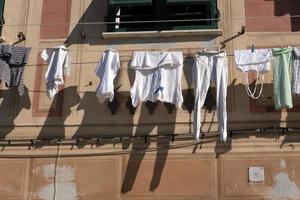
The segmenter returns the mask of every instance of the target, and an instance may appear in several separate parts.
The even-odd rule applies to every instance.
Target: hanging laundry
[[[23,96],[25,93],[25,89],[23,77],[24,75],[24,69],[26,64],[27,64],[31,50],[31,48],[25,47],[6,45],[0,45],[0,80],[4,81],[7,86],[10,87],[16,87],[20,96]]]
[[[292,53],[293,49],[291,48],[274,48],[272,49],[273,55],[273,59],[272,63],[273,71],[273,86],[274,100],[275,108],[278,110],[284,108],[293,108],[292,89],[290,72],[292,64]]]
[[[221,140],[226,141],[227,137],[227,118],[226,101],[227,93],[228,71],[228,66],[227,56],[225,52],[221,52],[209,51],[207,52],[202,52],[197,54],[194,61],[193,71],[193,75],[195,95],[194,116],[194,132],[196,136],[196,140],[199,140],[201,128],[201,109],[204,104],[208,89],[210,85],[210,81],[214,81],[216,84],[216,101],[219,129]]]
[[[100,103],[102,103],[107,99],[109,99],[109,101],[113,101],[114,95],[114,80],[120,67],[119,53],[113,49],[109,49],[104,52],[100,61],[96,69],[96,75],[101,79],[101,83],[98,86],[96,90],[96,96],[97,96]]]
[[[182,52],[151,52],[137,51],[139,52],[134,52],[131,64],[131,68],[136,70],[135,79],[134,83],[132,87],[131,92],[132,105],[135,107],[141,102],[150,101],[154,102],[158,100],[164,102],[175,104],[177,108],[182,108],[183,99],[181,87],[181,80],[183,68],[183,57]]]
[[[271,60],[272,58],[272,53],[271,49],[257,49],[255,50],[235,50],[234,52],[236,65],[237,69],[244,73],[245,85],[247,94],[252,98],[254,99],[258,99],[261,95],[263,90],[264,80],[264,74],[270,71]],[[256,81],[255,86],[253,91],[251,91],[250,86],[248,75],[248,74],[251,70],[252,71],[256,73]],[[257,89],[258,84],[262,84],[261,85],[260,91],[259,91],[257,96],[255,96]]]
[[[289,108],[289,109],[293,107],[292,97],[291,78],[290,72],[292,64],[292,53],[293,49],[291,48],[274,48],[272,49],[273,53],[273,60],[272,64],[273,70],[273,78],[274,84],[273,88],[274,96],[275,107],[276,109]]]
[[[53,48],[48,48],[44,50],[41,54],[41,58],[48,63],[48,67],[46,72],[45,75],[46,87],[47,95],[49,98],[53,98],[58,92],[59,88],[57,88],[61,85],[64,85],[64,75],[67,76],[71,75],[70,74],[71,68],[71,63],[69,53],[67,48],[63,45]]]
[[[300,93],[300,47],[295,47],[293,48],[294,52],[294,57],[292,73],[293,73],[293,83],[292,90],[293,94],[295,94],[299,95]]]

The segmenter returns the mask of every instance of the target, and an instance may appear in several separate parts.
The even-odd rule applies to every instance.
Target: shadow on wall
[[[82,44],[99,45],[101,42],[101,33],[106,31],[106,25],[97,24],[93,24],[93,23],[106,21],[105,17],[107,14],[107,1],[92,0],[90,4],[84,12],[84,13],[81,17],[78,22],[73,29],[67,39],[67,43],[70,44]],[[80,37],[81,36],[83,32],[85,34],[85,38]],[[81,23],[92,23],[90,24],[79,24]]]
[[[113,136],[113,132],[111,132],[111,128],[114,128],[118,125],[122,131],[122,136],[132,136],[133,128],[133,115],[129,114],[129,112],[125,111],[126,116],[119,113],[120,106],[124,106],[126,102],[121,102],[125,99],[123,97],[127,96],[130,93],[126,92],[116,92],[114,97],[113,102],[109,102],[100,104],[98,100],[95,92],[85,92],[77,108],[77,111],[83,111],[83,115],[81,123],[72,138],[76,139],[93,138],[102,138],[98,144],[100,146],[106,144],[107,140],[102,139],[104,138]],[[78,147],[84,147],[85,144],[79,144]],[[123,149],[127,148],[124,142]],[[120,135],[119,133],[116,137]]]
[[[259,99],[250,101],[250,110],[252,110],[251,115],[255,115],[256,119],[254,124],[250,123],[248,127],[239,128],[232,127],[228,127],[228,139],[226,143],[217,140],[215,148],[215,153],[217,158],[223,154],[231,151],[232,147],[232,141],[236,140],[245,139],[252,137],[259,138],[274,139],[276,142],[280,137],[284,137],[280,145],[280,148],[293,150],[297,147],[293,144],[300,143],[299,131],[300,129],[299,121],[298,121],[300,114],[299,109],[300,111],[299,103],[298,105],[294,104],[294,108],[287,111],[286,118],[282,118],[282,114],[281,110],[276,111],[274,105],[273,84],[264,84],[263,94]],[[228,90],[229,92],[231,90],[230,87],[234,87],[235,94],[246,94],[245,88],[243,84],[239,84],[237,85],[229,85]],[[257,121],[261,118],[267,122],[260,123]],[[294,99],[294,103],[299,102]],[[251,85],[252,89],[253,89],[254,85]],[[261,84],[257,86],[260,88]],[[230,124],[234,126],[234,123]],[[267,116],[268,120],[265,119]],[[230,117],[230,113],[228,116]]]
[[[79,95],[77,93],[77,86],[70,86],[59,91],[55,96],[50,107],[48,116],[47,117],[41,130],[38,136],[38,139],[61,139],[65,138],[65,127],[64,127],[66,119],[70,116],[72,112],[71,108],[79,103],[80,99]],[[57,108],[57,103],[62,103],[56,100],[62,96],[63,96],[62,114],[61,116],[53,116],[51,110],[55,110],[56,106]]]
[[[257,138],[267,138],[276,140],[280,134],[268,132],[257,132],[257,130],[271,128],[275,126],[279,126],[281,118],[281,112],[276,112],[273,101],[273,84],[269,84],[265,83],[264,86],[262,95],[258,100],[254,100],[248,97],[249,101],[249,114],[256,118],[255,122],[247,123],[247,125],[240,125],[244,123],[238,121],[230,123],[230,112],[228,112],[228,138],[226,142],[224,142],[217,140],[215,147],[216,158],[231,151],[232,147],[232,143],[234,140],[245,139],[255,136]],[[237,98],[230,95],[230,91],[234,90],[234,95],[242,96],[247,95],[244,84],[234,84],[234,82],[228,85],[228,89],[227,106],[230,107],[230,102]],[[253,81],[250,87],[253,92],[255,85]],[[235,106],[236,112],[241,113],[240,108]],[[241,105],[246,105],[240,102],[234,102],[234,104]],[[264,122],[259,123],[259,119],[264,119]],[[262,85],[257,85],[259,89]],[[266,117],[270,119],[266,121]]]
[[[111,128],[116,128],[114,127],[119,126],[122,131],[122,136],[126,137],[132,136],[133,130],[133,120],[135,109],[132,108],[130,95],[128,91],[122,92],[117,92],[122,85],[118,85],[119,73],[114,81],[114,85],[117,85],[114,90],[114,98],[112,102],[106,101],[105,103],[101,103],[100,104],[95,92],[86,92],[84,93],[79,105],[77,108],[77,111],[83,111],[83,115],[81,123],[72,138],[79,140],[83,138],[103,138],[98,142],[98,146],[104,145],[111,142],[109,139],[103,139],[106,137],[112,137],[113,131],[112,133]],[[127,149],[130,144],[130,140],[122,139],[122,149]],[[133,72],[128,69],[128,74],[130,81],[131,85],[133,84],[134,76]],[[86,144],[79,144],[78,147],[84,147]],[[126,116],[122,115],[120,110],[124,111]],[[126,103],[124,102],[128,99]],[[127,108],[129,110],[127,113]]]
[[[300,15],[300,1],[298,0],[284,0],[286,1],[279,0],[275,0],[275,16],[281,16],[289,14],[290,15]],[[300,17],[291,17],[291,28],[293,32],[298,31],[300,31]]]
[[[6,90],[0,90],[0,113],[2,113],[2,115],[0,115],[0,139],[5,139],[5,138],[8,134],[14,130],[14,121],[18,116],[23,109],[31,110],[31,102],[29,96],[28,89],[29,88],[25,87],[25,92],[23,96],[21,98],[18,94],[15,88],[10,88]],[[3,113],[7,113],[4,116]]]
[[[157,133],[158,137],[156,142],[156,158],[153,171],[152,179],[149,186],[151,192],[153,191],[159,186],[163,171],[167,158],[169,149],[169,145],[172,139],[171,135],[175,133],[176,111],[174,107],[174,112],[170,113],[167,117],[169,126],[162,124],[154,123],[146,124],[144,123],[154,117],[150,114],[155,111],[150,108],[154,108],[158,106],[158,104],[162,105],[162,103],[157,103],[147,102],[142,104],[141,113],[135,135],[138,136],[145,137],[145,142],[139,138],[133,139],[132,150],[128,162],[122,187],[122,193],[126,193],[132,190],[138,173],[143,160],[147,150],[150,145],[150,138],[144,136],[150,136],[152,131],[156,131],[153,129],[157,128]],[[170,137],[165,135],[170,134]]]

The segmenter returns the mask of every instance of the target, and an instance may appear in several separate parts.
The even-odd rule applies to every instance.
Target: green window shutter
[[[0,13],[1,25],[3,21],[4,9],[5,0],[0,0]]]
[[[109,0],[109,5],[112,6],[124,6],[139,5],[152,5],[152,0]]]
[[[4,10],[5,0],[0,0],[0,25],[3,25],[4,23]],[[0,36],[2,32],[2,28],[4,27],[0,26]]]

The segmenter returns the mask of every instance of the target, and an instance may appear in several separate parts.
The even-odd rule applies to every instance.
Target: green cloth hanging
[[[273,85],[274,99],[275,107],[277,110],[285,108],[289,109],[293,107],[292,95],[291,82],[291,77],[292,53],[293,49],[291,48],[274,48],[272,49],[273,55],[272,65],[273,69],[273,75],[274,87]]]

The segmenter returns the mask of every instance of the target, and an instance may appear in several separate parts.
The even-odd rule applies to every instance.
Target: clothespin
[[[251,46],[251,52],[254,53],[255,51],[255,47],[253,43]]]
[[[220,47],[219,45],[217,49],[218,53],[222,53],[225,52],[225,49],[222,49],[221,46]]]

